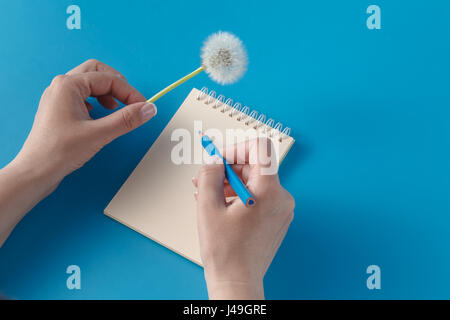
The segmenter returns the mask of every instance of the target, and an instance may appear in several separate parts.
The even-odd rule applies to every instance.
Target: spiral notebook
[[[196,204],[193,196],[195,189],[191,181],[201,165],[201,155],[193,153],[200,144],[200,139],[197,135],[200,123],[203,131],[208,134],[209,129],[219,130],[225,136],[226,129],[235,129],[239,134],[236,142],[244,141],[254,134],[271,138],[273,140],[279,164],[284,158],[295,141],[290,135],[290,128],[285,127],[271,119],[266,120],[266,116],[241,104],[216,93],[205,88],[198,90],[194,88],[149,150],[104,211],[105,214],[197,264],[202,265],[197,231]],[[185,149],[181,151],[183,141],[192,146],[192,150]],[[222,147],[221,142],[216,140],[217,147]]]

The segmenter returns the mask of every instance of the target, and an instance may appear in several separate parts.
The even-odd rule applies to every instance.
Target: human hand
[[[293,218],[293,211],[295,204],[293,197],[281,186],[277,174],[268,175],[262,174],[263,168],[271,163],[261,157],[261,146],[267,145],[269,155],[273,152],[270,140],[259,139],[246,142],[224,150],[223,154],[227,161],[234,163],[233,168],[239,175],[250,191],[256,198],[256,205],[248,208],[237,198],[226,204],[226,197],[236,196],[230,185],[225,182],[224,167],[220,160],[209,159],[209,164],[204,165],[192,181],[199,191],[195,195],[197,202],[198,225],[201,254],[210,299],[264,299],[263,278],[283,239]]]
[[[55,77],[51,84],[43,93],[31,131],[20,152],[12,162],[0,170],[0,247],[24,215],[46,196],[53,191],[65,176],[80,167],[98,152],[103,146],[119,136],[131,131],[147,121],[156,114],[156,107],[152,104],[147,104],[143,95],[130,85],[118,71],[96,60],[89,60],[65,74]],[[129,105],[101,119],[93,120],[88,113],[93,107],[85,100],[90,96],[94,96],[105,108],[113,110],[118,106],[117,99]]]
[[[147,104],[145,97],[129,84],[123,75],[114,69],[96,60],[89,60],[64,75],[60,75],[54,78],[51,84],[43,93],[35,119],[30,133],[20,152],[14,161],[15,166],[25,167],[30,171],[36,172],[47,183],[49,188],[55,188],[64,177],[80,167],[91,158],[104,146],[116,138],[136,128],[150,119],[156,114],[156,107],[152,104]],[[85,100],[90,96],[97,97],[98,101],[106,108],[112,110],[118,107],[118,103],[115,98],[128,105],[101,119],[93,120],[88,113],[93,107]]]

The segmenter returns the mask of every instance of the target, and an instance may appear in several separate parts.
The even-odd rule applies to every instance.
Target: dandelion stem
[[[205,70],[204,69],[203,66],[202,66],[197,69],[189,74],[180,79],[159,92],[149,99],[148,98],[147,102],[154,102],[173,89],[190,79]]]

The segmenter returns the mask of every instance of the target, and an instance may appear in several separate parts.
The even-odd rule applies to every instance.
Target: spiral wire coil
[[[229,117],[234,118],[248,126],[267,134],[271,138],[278,138],[280,142],[290,137],[291,132],[291,128],[287,127],[283,127],[282,123],[278,122],[271,118],[266,120],[266,115],[262,114],[255,110],[250,110],[249,106],[243,105],[239,102],[234,102],[231,98],[227,98],[220,94],[217,96],[216,92],[212,90],[208,92],[208,88],[203,87],[197,95],[197,101],[203,101],[207,105],[212,105],[212,109],[218,109],[220,112],[228,114]]]

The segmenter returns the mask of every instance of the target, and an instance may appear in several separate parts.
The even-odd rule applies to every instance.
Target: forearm
[[[53,191],[56,185],[50,182],[38,166],[33,167],[24,165],[15,160],[0,170],[0,245],[1,247],[14,228],[26,214],[29,211],[41,200]]]

